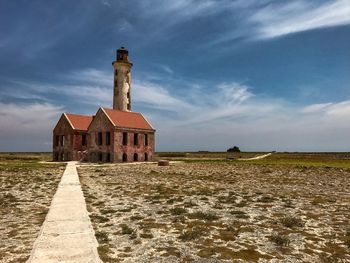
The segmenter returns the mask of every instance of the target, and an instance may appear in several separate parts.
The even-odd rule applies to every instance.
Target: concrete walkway
[[[68,162],[67,166],[60,183],[51,203],[50,209],[42,226],[38,237],[35,243],[30,257],[26,263],[55,263],[59,262],[72,263],[101,263],[97,250],[98,245],[88,214],[84,197],[81,188],[75,162]]]
[[[250,158],[247,158],[235,159],[239,161],[243,161],[256,160],[263,159],[273,154],[271,153],[267,153],[269,154],[266,154]]]

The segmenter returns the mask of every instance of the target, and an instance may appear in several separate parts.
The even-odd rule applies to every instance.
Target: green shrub
[[[207,233],[208,229],[201,227],[194,227],[193,229],[182,232],[182,233],[179,237],[180,240],[185,241],[189,241],[197,239],[203,236]]]
[[[122,229],[121,234],[122,234],[124,235],[129,234],[129,235],[133,233],[135,231],[127,225],[125,224],[124,224],[119,225],[121,226],[121,231]]]
[[[209,212],[204,212],[198,211],[200,212],[196,212],[189,214],[189,216],[188,217],[192,219],[199,219],[209,221],[214,221],[219,219],[219,215],[218,217],[216,214]]]
[[[227,148],[227,152],[241,152],[238,146],[234,146],[228,149]]]
[[[270,238],[271,241],[275,243],[275,245],[280,246],[288,246],[290,244],[290,240],[288,236],[283,235],[275,233],[276,234],[273,234]]]
[[[171,214],[174,215],[180,215],[184,214],[188,212],[187,209],[180,207],[176,207],[171,209],[170,210]]]
[[[291,215],[287,215],[280,219],[281,224],[285,226],[286,227],[291,228],[296,227],[300,227],[304,226],[304,225],[303,221],[299,218],[295,217]]]

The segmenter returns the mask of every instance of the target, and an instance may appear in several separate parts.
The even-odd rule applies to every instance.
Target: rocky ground
[[[64,170],[64,166],[46,165],[40,165],[37,161],[30,158],[19,160],[12,156],[8,161],[2,154],[0,157],[0,252],[0,263],[7,263],[12,262],[14,263],[25,262],[28,258],[38,233],[48,211],[51,201]]]
[[[90,214],[99,244],[99,253],[104,262],[350,262],[350,170],[346,169],[325,167],[310,167],[290,165],[264,165],[230,162],[194,162],[192,163],[179,163],[166,167],[159,167],[154,164],[94,166],[80,166],[79,171],[80,178]]]

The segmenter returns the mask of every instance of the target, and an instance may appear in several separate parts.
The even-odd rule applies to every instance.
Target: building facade
[[[131,70],[132,64],[128,59],[128,51],[123,47],[117,50],[117,58],[112,64],[114,68],[114,82],[113,109],[103,108],[99,108],[97,112],[94,116],[89,116],[63,113],[53,131],[53,160],[58,161],[69,161],[73,160],[77,161],[100,162],[119,162],[148,161],[152,160],[155,148],[155,130],[152,126],[141,113],[131,112]]]
[[[88,149],[88,128],[92,120],[92,116],[88,116],[72,114],[63,113],[53,131],[53,160],[58,161],[81,160]]]
[[[152,160],[154,149],[154,135],[155,131],[145,118],[140,113],[121,111],[110,109],[100,108],[94,117],[89,127],[88,132],[90,140],[89,147],[89,153],[88,160],[91,162],[120,162],[143,161],[147,161]]]

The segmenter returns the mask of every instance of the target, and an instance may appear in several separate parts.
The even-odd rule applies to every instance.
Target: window
[[[123,145],[127,145],[128,143],[128,133],[127,132],[123,132]]]
[[[148,146],[148,134],[144,134],[144,145],[147,146]]]
[[[106,162],[111,162],[111,154],[109,153],[107,153],[106,158]]]
[[[87,138],[86,134],[82,134],[82,146],[86,146],[87,144]]]
[[[61,137],[61,146],[64,146],[65,137],[63,134]]]
[[[134,145],[138,145],[138,133],[134,133]]]
[[[133,161],[134,159],[134,161],[138,161],[138,154],[136,153],[134,153]]]
[[[106,145],[110,145],[111,137],[111,133],[110,132],[106,132]]]
[[[102,132],[98,132],[98,145],[102,145]]]
[[[148,153],[145,153],[144,156],[144,161],[148,161]]]
[[[56,135],[55,138],[55,146],[59,146],[59,139],[60,139],[59,135]]]
[[[98,161],[101,162],[103,161],[103,155],[100,151],[98,154]]]
[[[122,157],[123,161],[123,162],[127,162],[127,155],[125,152]]]

